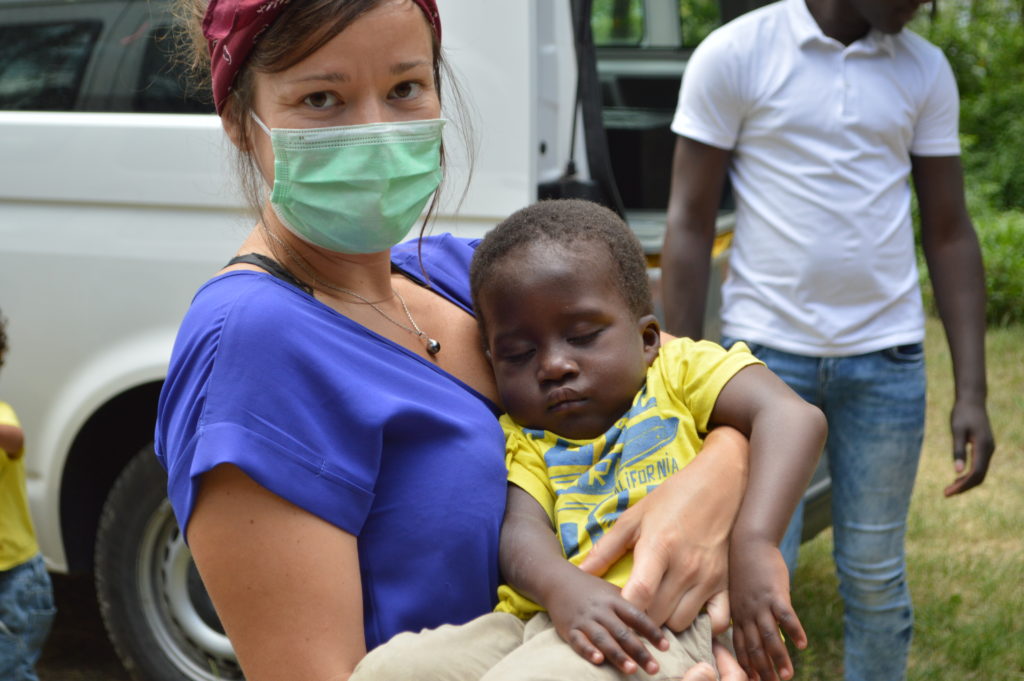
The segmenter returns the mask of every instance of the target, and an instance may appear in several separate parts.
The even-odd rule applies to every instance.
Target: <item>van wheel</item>
[[[166,497],[166,476],[149,444],[134,457],[118,478],[105,503],[98,530],[95,555],[95,577],[98,602],[109,636],[125,668],[136,681],[208,681],[243,678],[233,651],[203,586]]]

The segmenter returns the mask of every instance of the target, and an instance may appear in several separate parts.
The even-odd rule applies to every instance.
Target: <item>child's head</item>
[[[594,203],[580,200],[543,201],[514,213],[489,233],[475,252],[470,275],[473,299],[485,349],[491,362],[504,408],[518,424],[575,439],[594,438],[608,430],[629,407],[659,349],[659,326],[654,316],[643,250],[634,235],[616,214]]]

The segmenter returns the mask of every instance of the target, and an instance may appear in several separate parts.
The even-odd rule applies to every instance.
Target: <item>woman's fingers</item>
[[[712,651],[714,655],[721,681],[747,681],[748,678],[746,673],[737,660],[727,648],[716,640],[712,641]],[[701,681],[701,676],[691,680],[689,676],[685,676],[683,681]]]
[[[715,670],[709,664],[702,662],[688,670],[683,677],[681,681],[717,681]],[[746,676],[740,669],[740,676],[728,680],[724,674],[722,676],[722,681],[746,681]]]
[[[728,591],[722,590],[712,596],[707,603],[706,610],[709,616],[711,624],[712,634],[716,636],[727,631],[730,624],[730,609]]]
[[[605,533],[580,564],[579,568],[595,576],[601,577],[610,567],[635,546],[639,531],[639,515],[630,512],[632,508],[621,515],[612,527]]]

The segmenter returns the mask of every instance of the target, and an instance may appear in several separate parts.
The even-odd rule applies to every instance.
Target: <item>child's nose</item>
[[[541,353],[538,369],[538,377],[541,382],[560,381],[577,374],[579,370],[578,366],[569,353],[562,348],[555,348]]]

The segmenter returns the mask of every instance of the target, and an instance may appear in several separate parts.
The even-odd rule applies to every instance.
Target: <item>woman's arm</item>
[[[234,465],[223,464],[203,475],[196,505],[187,529],[192,555],[248,681],[344,681],[365,654],[361,586],[355,537],[264,489]]]
[[[579,567],[600,576],[628,550],[634,551],[634,567],[622,593],[624,598],[648,613],[655,623],[666,623],[674,632],[687,628],[709,600],[726,589],[729,535],[744,495],[748,468],[747,439],[732,428],[716,428],[707,437],[701,452],[691,463],[667,479],[643,499],[624,513],[591,551]]]

